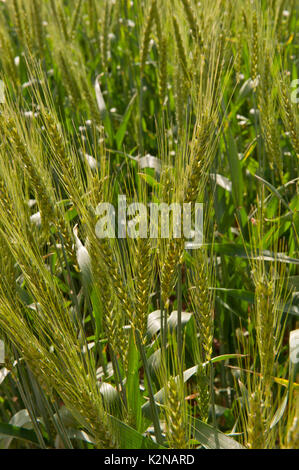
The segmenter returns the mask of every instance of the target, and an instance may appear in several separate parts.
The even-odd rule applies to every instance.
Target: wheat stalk
[[[148,14],[146,18],[144,27],[144,31],[142,39],[140,54],[140,72],[141,76],[143,76],[145,68],[146,61],[149,51],[150,37],[153,26],[154,18],[155,18],[156,6],[156,0],[151,0],[151,2]]]
[[[184,402],[183,397],[180,390],[180,386],[177,381],[174,377],[170,377],[167,384],[167,389],[166,393],[167,401],[166,407],[167,411],[166,416],[167,429],[166,430],[167,438],[171,449],[182,449],[186,448],[186,431],[184,419]]]

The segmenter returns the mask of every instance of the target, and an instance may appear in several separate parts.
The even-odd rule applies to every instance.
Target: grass
[[[0,3],[0,67],[6,99],[0,106],[0,337],[5,343],[5,357],[0,369],[0,448],[128,448],[132,449],[299,448],[298,342],[299,240],[298,195],[299,121],[296,86],[298,78],[299,12],[296,0],[221,0],[196,2],[192,0],[97,1],[93,0],[9,0]],[[95,231],[99,221],[98,204],[106,201],[117,207],[118,195],[125,195],[128,203],[204,203],[204,244],[199,250],[188,250],[180,238],[98,238]],[[138,233],[137,217],[130,219]]]

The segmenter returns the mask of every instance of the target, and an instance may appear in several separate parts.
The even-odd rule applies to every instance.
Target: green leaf
[[[0,423],[0,437],[11,437],[26,441],[27,442],[39,445],[39,444],[38,440],[34,431],[21,427],[10,424]]]
[[[154,178],[150,175],[146,173],[138,173],[139,177],[140,177],[145,180],[145,181],[150,187],[158,189],[160,183]]]
[[[107,406],[109,410],[114,409],[120,405],[120,399],[118,391],[110,384],[106,382],[101,382],[99,385],[100,392],[103,398],[104,404]]]
[[[299,292],[299,275],[294,275],[296,276],[289,276],[288,279],[288,284],[297,291]]]
[[[241,289],[220,288],[219,288],[213,288],[218,291],[223,292],[235,298],[237,297],[248,302],[253,303],[255,298],[254,293],[252,292]]]
[[[121,123],[115,136],[118,151],[119,150],[121,150],[122,145],[127,127],[131,114],[133,107],[137,94],[136,92],[131,99],[124,114],[123,119]]]
[[[288,389],[283,400],[275,414],[272,420],[270,425],[270,429],[271,429],[279,422],[283,415],[285,411],[288,401],[289,392]]]
[[[148,359],[148,364],[150,373],[152,378],[156,380],[157,380],[162,361],[161,348],[160,348],[153,352]]]
[[[81,430],[69,428],[69,429],[66,430],[67,436],[71,439],[78,440],[91,444],[95,444],[95,443],[92,437],[90,436],[85,432]]]
[[[208,449],[246,449],[235,440],[221,432],[215,428],[195,418],[190,417],[191,421],[191,429],[195,438],[202,444],[202,446]]]
[[[122,449],[163,449],[163,446],[156,444],[152,439],[148,437],[143,435],[131,427],[126,424],[115,417],[111,415],[109,415],[113,429],[116,435]]]
[[[255,301],[255,296],[253,292],[244,290],[242,289],[220,288],[212,288],[218,291],[223,292],[228,295],[235,298],[240,298],[238,299],[243,300],[253,304]],[[296,305],[292,305],[291,301],[285,303],[280,303],[277,305],[277,309],[285,313],[290,314],[297,316],[299,316],[299,309]],[[235,313],[229,306],[226,306],[223,302],[222,304],[232,312]]]
[[[292,213],[292,212],[288,204],[284,199],[279,192],[272,184],[268,182],[260,176],[256,174],[255,173],[255,178],[262,182],[273,194],[275,194],[285,207]]]

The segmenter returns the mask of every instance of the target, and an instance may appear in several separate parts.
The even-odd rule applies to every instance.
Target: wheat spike
[[[174,377],[171,377],[167,384],[167,390],[166,394],[167,398],[167,411],[166,415],[167,427],[167,438],[171,449],[182,449],[186,448],[186,433],[184,419],[184,403],[183,398],[181,395],[177,381]]]
[[[249,449],[265,449],[265,442],[264,433],[265,431],[263,418],[262,405],[260,394],[257,390],[251,394],[249,398],[249,405],[248,428],[248,436],[247,440]]]
[[[147,16],[145,22],[144,30],[141,47],[140,56],[140,71],[142,77],[144,73],[147,56],[149,52],[150,37],[153,25],[155,13],[156,4],[156,0],[152,0],[151,3],[148,15]]]

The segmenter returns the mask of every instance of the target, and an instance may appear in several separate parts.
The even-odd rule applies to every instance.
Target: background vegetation
[[[0,334],[5,343],[5,363],[0,370],[0,448],[201,448],[299,448],[298,314],[299,264],[298,166],[299,150],[298,85],[299,9],[297,0],[201,0],[114,0],[1,0],[0,5],[0,59],[6,99],[0,114]],[[128,202],[204,202],[205,243],[200,250],[185,250],[181,239],[98,239],[95,234],[97,204],[106,201],[116,204],[118,194],[126,194]]]

